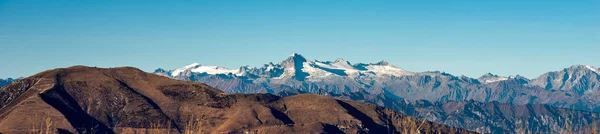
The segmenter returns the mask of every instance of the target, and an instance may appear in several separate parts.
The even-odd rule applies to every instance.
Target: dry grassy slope
[[[143,133],[147,131],[161,133],[186,133],[192,131],[196,133],[242,133],[246,132],[269,133],[319,133],[323,132],[336,133],[348,133],[369,132],[373,133],[404,132],[414,131],[452,133],[459,132],[468,133],[467,131],[451,128],[405,116],[383,108],[368,104],[350,101],[340,100],[314,95],[301,95],[283,98],[267,94],[234,94],[230,95],[201,83],[174,80],[164,77],[147,73],[135,68],[127,67],[105,69],[80,66],[49,70],[21,80],[0,89],[0,133],[18,133],[44,131],[80,133]]]

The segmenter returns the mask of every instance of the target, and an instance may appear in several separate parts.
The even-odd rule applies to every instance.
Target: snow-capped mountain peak
[[[359,76],[376,77],[386,77],[393,76],[397,77],[405,75],[412,75],[416,73],[407,71],[390,64],[386,61],[382,61],[377,63],[365,64],[361,63],[352,65],[351,63],[341,58],[339,58],[333,61],[320,61],[316,60],[312,61],[308,60],[302,55],[294,52],[290,57],[276,64],[271,63],[267,64],[261,68],[251,68],[247,66],[241,67],[238,69],[234,70],[218,66],[205,66],[195,63],[170,71],[170,77],[176,77],[183,74],[184,76],[192,75],[188,73],[204,73],[213,75],[216,74],[230,74],[238,76],[243,76],[249,74],[255,74],[252,76],[257,76],[276,79],[288,79],[293,78],[301,81],[306,80],[321,80],[333,77],[345,77],[354,78]],[[270,72],[274,70],[276,72]]]
[[[193,69],[194,68],[198,66],[200,66],[200,64],[198,63],[193,63],[188,65],[187,65],[182,68],[179,68],[172,71],[171,74],[173,76],[177,76],[181,74],[183,72],[187,70]]]
[[[321,67],[336,69],[347,70],[355,70],[353,66],[347,61],[341,58],[339,58],[334,61],[335,62],[325,61],[316,61],[313,63]]]
[[[233,74],[240,75],[244,73],[244,72],[240,71],[243,69],[232,70],[224,67],[216,66],[202,66],[201,64],[197,63],[193,63],[188,65],[187,65],[182,68],[180,68],[176,69],[171,72],[171,76],[173,76],[173,77],[181,75],[187,72],[200,73],[204,73],[213,75],[216,74]]]
[[[274,69],[275,67],[275,63],[274,65],[271,61],[269,64],[265,64],[265,71],[270,71]]]
[[[191,68],[201,65],[198,63],[193,63],[191,64],[187,65],[183,68]]]
[[[491,73],[487,73],[485,74],[479,78],[477,79],[481,82],[485,84],[490,83],[502,81],[508,80],[510,78],[508,77],[495,75]],[[511,78],[514,78],[514,76],[511,76]]]
[[[399,77],[397,76],[408,75],[412,75],[415,73],[407,71],[393,65],[391,65],[386,61],[382,61],[376,64],[372,64],[365,67],[368,70],[366,71],[372,72],[379,75],[389,75]]]
[[[342,58],[336,58],[338,59],[334,60],[334,63],[345,62],[347,62]]]
[[[287,60],[291,60],[289,59],[293,60],[306,61],[308,60],[302,55],[297,53],[293,53],[290,57],[289,56]]]
[[[305,63],[309,62],[305,57],[297,53],[293,53],[292,55],[285,60],[279,63],[283,67],[284,71],[282,75],[277,77],[276,79],[287,78],[294,78],[298,80],[304,80],[309,74],[306,73],[302,71]]]
[[[233,73],[237,73],[240,71],[238,70],[231,70],[227,68],[218,66],[200,66],[191,70],[193,72],[203,73],[212,74],[224,74]]]
[[[300,56],[303,56],[301,54],[297,53],[293,53],[289,56],[291,57]]]

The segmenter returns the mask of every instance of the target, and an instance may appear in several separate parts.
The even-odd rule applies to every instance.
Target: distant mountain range
[[[591,111],[600,111],[600,76],[599,69],[588,65],[576,65],[558,71],[546,73],[534,79],[528,79],[519,75],[506,77],[492,74],[486,74],[476,79],[464,76],[456,76],[439,71],[417,72],[410,72],[383,61],[376,63],[351,63],[342,59],[331,61],[308,60],[300,54],[293,54],[285,60],[277,63],[268,63],[261,67],[255,67],[243,66],[237,69],[229,69],[217,66],[206,66],[196,63],[180,68],[172,70],[158,69],[153,73],[176,79],[202,82],[229,93],[269,93],[284,96],[301,93],[312,93],[367,102],[387,107],[401,112],[444,124],[468,129],[480,132],[499,132],[506,131],[510,132],[544,130],[548,132],[559,132],[565,130],[564,126],[568,118],[571,127],[580,128],[590,127],[595,119]],[[521,113],[528,113],[524,115],[516,115],[515,111]],[[478,109],[479,113],[472,113],[474,108]],[[532,124],[519,124],[525,121]],[[519,126],[528,125],[527,129]],[[430,105],[420,105],[421,103]]]
[[[600,81],[599,69],[591,66],[583,65],[577,65],[558,71],[546,73],[537,78],[530,80],[521,76],[511,76],[507,77],[490,74],[486,74],[477,79],[464,76],[456,76],[446,73],[437,71],[421,72],[413,72],[407,71],[383,61],[369,64],[361,63],[352,64],[342,59],[338,59],[334,61],[311,61],[299,54],[294,53],[285,60],[275,64],[269,63],[260,68],[255,67],[243,66],[238,69],[229,69],[217,66],[204,66],[197,63],[173,70],[158,69],[153,73],[176,79],[202,82],[229,93],[269,93],[276,94],[283,91],[296,89],[310,93],[325,92],[338,94],[356,92],[366,92],[372,94],[378,94],[383,93],[387,95],[408,100],[426,100],[434,102],[441,101],[462,101],[473,100],[481,102],[490,102],[494,101],[515,104],[547,104],[559,107],[591,111],[600,111]]]

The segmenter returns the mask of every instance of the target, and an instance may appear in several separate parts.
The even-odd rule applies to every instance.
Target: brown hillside
[[[181,81],[147,73],[135,68],[125,67],[108,69],[79,66],[50,70],[15,82],[0,89],[0,133],[35,133],[39,132],[90,133],[273,133],[394,133],[414,133],[418,131],[424,133],[470,133],[460,129],[452,128],[406,116],[384,108],[364,103],[335,99],[314,95],[301,95],[282,98],[268,94],[234,94],[230,95],[201,83]]]

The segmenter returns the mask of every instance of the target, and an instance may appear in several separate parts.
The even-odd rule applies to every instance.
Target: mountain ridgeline
[[[0,133],[187,133],[374,133],[474,133],[463,129],[449,127],[404,115],[389,109],[366,103],[308,94],[284,97],[268,94],[227,94],[217,89],[201,83],[176,80],[144,72],[138,69],[129,67],[109,68],[99,68],[80,66],[45,71],[29,77],[21,79],[0,88]]]
[[[585,65],[576,65],[559,71],[546,73],[537,78],[530,80],[521,76],[504,77],[491,74],[487,74],[477,79],[461,76],[456,76],[446,73],[437,71],[425,72],[409,72],[384,61],[368,64],[361,63],[353,64],[342,59],[338,59],[334,61],[311,61],[298,54],[294,54],[285,60],[276,64],[270,62],[259,68],[253,68],[245,66],[233,70],[217,66],[205,66],[195,63],[182,68],[171,70],[158,69],[153,73],[176,79],[202,82],[229,93],[270,93],[275,94],[287,90],[299,90],[311,93],[326,92],[338,94],[356,92],[366,92],[370,94],[378,94],[383,93],[387,95],[408,100],[449,101],[463,101],[472,100],[480,102],[490,102],[494,101],[515,104],[547,104],[559,107],[590,111],[599,111],[600,101],[600,69]]]
[[[289,58],[278,63],[268,63],[261,67],[255,67],[243,66],[238,69],[229,69],[217,66],[204,66],[197,63],[173,70],[158,69],[153,73],[176,79],[202,82],[228,93],[269,93],[284,96],[305,93],[312,93],[372,103],[392,109],[410,115],[453,126],[480,132],[525,132],[530,131],[561,132],[567,130],[564,126],[568,123],[572,129],[578,130],[594,126],[595,115],[592,113],[600,111],[600,69],[585,65],[577,65],[557,71],[544,74],[537,78],[529,79],[518,75],[506,77],[492,74],[486,74],[477,79],[464,76],[456,76],[446,73],[437,71],[421,72],[413,72],[407,71],[383,61],[369,64],[361,63],[352,64],[342,59],[337,59],[333,61],[311,61],[299,54],[292,54]]]
[[[495,102],[487,102],[467,101],[459,102],[453,101],[439,102],[432,102],[425,100],[420,100],[414,101],[404,100],[383,94],[371,94],[364,92],[355,92],[344,94],[321,93],[321,95],[326,95],[341,99],[360,101],[375,104],[398,111],[407,115],[417,117],[450,126],[462,128],[482,133],[563,133],[569,130],[585,133],[593,132],[593,126],[598,127],[598,118],[597,113],[591,112],[568,109],[554,107],[542,104],[531,104],[519,105]],[[299,90],[288,90],[276,94],[282,96],[292,96],[307,93]]]

